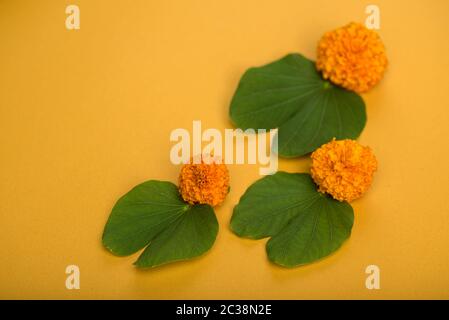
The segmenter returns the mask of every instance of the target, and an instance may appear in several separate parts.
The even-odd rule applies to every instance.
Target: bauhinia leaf
[[[138,185],[118,200],[112,211],[104,230],[103,237],[103,245],[114,254],[122,256],[129,255],[147,246],[142,254],[135,263],[137,267],[153,267],[175,261],[189,259],[199,256],[211,248],[215,240],[218,230],[218,223],[212,207],[205,205],[190,206],[181,199],[176,185],[169,182],[151,180]]]
[[[282,266],[291,267],[307,264],[325,257],[338,249],[346,239],[350,236],[354,218],[352,207],[348,203],[335,200],[318,192],[309,174],[298,174],[278,172],[276,174],[262,178],[249,187],[234,210],[231,222],[231,228],[238,236],[256,239],[271,237],[266,246],[268,257],[271,261]]]
[[[365,104],[359,95],[336,86],[324,80],[316,70],[314,62],[298,54],[291,54],[279,60],[264,66],[250,69],[243,75],[231,103],[230,110],[230,116],[236,126],[241,128],[268,129],[279,128],[278,154],[287,157],[301,156],[311,152],[333,138],[342,139],[349,138],[354,139],[358,137],[365,126],[366,120]]]

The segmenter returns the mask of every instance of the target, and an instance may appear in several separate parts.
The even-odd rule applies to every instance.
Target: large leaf
[[[271,237],[266,246],[268,257],[272,262],[287,267],[292,267],[313,262],[326,256],[337,250],[350,235],[354,218],[352,207],[347,202],[340,202],[318,192],[316,187],[309,174],[298,174],[278,172],[276,174],[262,178],[249,187],[234,210],[231,222],[231,228],[238,236],[256,239]]]
[[[324,80],[316,70],[314,62],[298,54],[291,54],[279,60],[264,66],[250,69],[243,75],[230,105],[230,116],[235,125],[243,129],[251,128],[258,129],[279,129],[278,146],[279,155],[287,157],[301,156],[312,151],[333,138],[342,139],[349,138],[354,139],[358,137],[365,126],[366,120],[365,105],[362,98],[355,93],[336,86]]]
[[[214,242],[218,231],[218,223],[212,207],[205,205],[199,205],[191,206],[182,201],[176,186],[169,182],[157,181],[152,180],[138,185],[118,200],[112,211],[104,230],[103,237],[103,245],[114,254],[122,256],[134,253],[148,245],[135,264],[139,267],[152,267],[175,261],[188,259],[196,257],[210,249]]]

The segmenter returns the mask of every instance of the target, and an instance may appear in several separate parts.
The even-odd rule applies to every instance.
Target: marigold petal
[[[217,160],[210,157],[201,156],[199,163],[194,163],[193,159],[187,164],[183,165],[179,177],[179,190],[182,197],[188,204],[208,204],[214,207],[221,204],[224,200],[229,191],[229,174],[226,165]]]
[[[316,67],[322,74],[324,79],[330,79],[330,81],[349,90],[361,93],[367,91],[377,84],[382,78],[388,64],[384,45],[376,32],[368,29],[362,24],[354,22],[330,32],[326,32],[318,43]]]
[[[374,172],[377,170],[377,160],[369,147],[362,146],[353,140],[334,140],[322,146],[311,154],[312,161],[311,174],[313,179],[318,186],[320,192],[327,193],[337,200],[342,201],[351,201],[361,197],[371,184]]]

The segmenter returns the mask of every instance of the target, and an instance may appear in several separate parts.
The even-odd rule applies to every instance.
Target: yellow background
[[[146,271],[137,270],[131,265],[138,255],[118,259],[102,248],[100,240],[105,222],[115,201],[133,186],[148,179],[177,180],[179,168],[169,162],[169,133],[176,128],[191,128],[193,120],[202,120],[203,128],[232,128],[228,115],[229,103],[241,75],[250,66],[265,64],[291,52],[300,52],[313,59],[317,41],[324,32],[352,21],[364,21],[367,1],[279,0],[259,0],[37,1],[1,0],[0,8],[0,298],[397,298],[449,298],[449,143],[449,41],[449,1],[375,1],[381,11],[381,35],[387,47],[390,66],[381,84],[365,96],[369,121],[359,141],[374,148],[380,165],[371,189],[363,198],[353,203],[356,214],[352,237],[336,254],[315,264],[294,269],[284,269],[268,263],[264,248],[265,241],[243,240],[232,234],[228,227],[233,207],[250,184],[259,178],[257,165],[230,165],[232,189],[224,205],[216,210],[221,229],[213,249],[201,258]],[[65,28],[65,6],[73,3],[79,5],[81,12],[81,30],[72,32]],[[65,267],[74,263],[81,268],[81,290],[65,289]],[[381,268],[381,290],[365,289],[365,268],[372,263]],[[310,164],[307,158],[280,161],[279,170],[306,172]]]

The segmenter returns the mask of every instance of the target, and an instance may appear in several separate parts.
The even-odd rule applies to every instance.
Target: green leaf
[[[350,235],[354,220],[353,209],[348,203],[335,200],[319,192],[309,174],[298,174],[278,172],[276,174],[262,178],[249,187],[234,210],[231,222],[231,228],[238,236],[256,239],[271,237],[266,246],[268,257],[271,261],[281,266],[290,267],[311,263],[328,255],[337,250]]]
[[[316,70],[314,62],[298,54],[291,54],[279,60],[264,66],[248,69],[241,79],[230,106],[230,117],[237,127],[244,129],[250,128],[259,129],[279,129],[278,148],[279,155],[287,157],[301,156],[311,152],[333,138],[342,139],[348,138],[355,139],[361,134],[366,122],[366,113],[364,101],[359,95],[334,85],[324,80]]]
[[[205,205],[199,205],[191,206],[185,203],[180,196],[176,185],[169,182],[152,180],[142,183],[120,198],[112,210],[103,234],[103,245],[114,254],[122,256],[129,255],[147,246],[142,254],[135,263],[137,267],[153,267],[175,261],[189,259],[199,256],[211,248],[215,240],[218,230],[218,223],[212,207]]]

